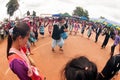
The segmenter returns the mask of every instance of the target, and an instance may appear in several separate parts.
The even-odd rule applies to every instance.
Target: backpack
[[[63,39],[67,39],[68,35],[66,32],[61,33],[60,35]]]
[[[64,39],[62,40],[64,40],[68,38],[68,36],[67,32],[64,32],[59,35]],[[62,26],[65,28],[63,29],[68,29],[64,26],[66,25]]]

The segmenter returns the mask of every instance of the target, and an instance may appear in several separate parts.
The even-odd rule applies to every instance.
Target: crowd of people
[[[101,72],[98,72],[96,64],[88,59],[87,57],[83,56],[76,58],[73,59],[67,63],[65,67],[63,72],[65,79],[66,80],[109,80],[119,71],[120,67],[120,62],[119,58],[120,56],[119,54],[115,55],[114,54],[115,47],[120,43],[120,31],[110,26],[105,25],[100,23],[95,23],[93,22],[76,19],[71,19],[73,18],[67,19],[62,17],[58,18],[38,18],[40,17],[32,18],[26,17],[30,19],[24,19],[26,18],[16,21],[11,21],[0,25],[0,36],[2,40],[3,40],[6,35],[8,39],[7,56],[11,70],[18,76],[20,80],[43,80],[46,78],[36,73],[39,73],[36,69],[36,68],[33,62],[30,60],[29,55],[32,54],[30,48],[31,50],[31,46],[35,46],[36,41],[38,41],[39,40],[38,35],[39,35],[44,39],[45,32],[45,28],[48,28],[49,37],[53,38],[52,39],[51,51],[55,52],[55,48],[58,44],[60,52],[65,50],[63,48],[65,40],[70,35],[75,35],[73,36],[79,35],[79,33],[83,36],[85,31],[87,31],[87,34],[89,40],[91,36],[94,32],[96,34],[94,43],[97,43],[100,35],[105,36],[105,38],[101,46],[101,49],[104,49],[107,45],[108,42],[111,37],[114,41],[113,45],[111,45],[110,56],[110,57],[105,66]],[[119,50],[120,52],[120,47]]]

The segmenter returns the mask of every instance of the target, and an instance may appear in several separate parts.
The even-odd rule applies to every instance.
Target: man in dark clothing
[[[52,38],[56,40],[59,40],[60,38],[60,34],[63,32],[58,28],[60,27],[56,24],[55,24],[53,29]]]
[[[108,27],[107,29],[106,27],[106,31],[101,35],[105,35],[105,38],[101,47],[101,49],[105,48],[109,40],[111,31],[110,32],[110,27]]]
[[[114,76],[117,74],[120,69],[120,54],[117,54],[111,57],[110,58],[107,62],[105,66],[101,72],[101,73],[98,74],[98,78],[95,80],[111,80],[113,77]]]
[[[65,32],[66,31],[68,30],[63,26],[65,26],[64,21],[64,19],[62,18],[58,18],[58,23],[54,24],[53,27],[52,40],[53,38],[52,43],[52,51],[56,51],[54,49],[57,44],[60,48],[60,51],[63,51],[62,47],[64,43],[63,37],[62,39],[61,37],[61,33]]]
[[[98,26],[96,30],[96,32],[95,43],[98,41],[98,38],[101,32],[102,32],[101,25],[99,23]]]

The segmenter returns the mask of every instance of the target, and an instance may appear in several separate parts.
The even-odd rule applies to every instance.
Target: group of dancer
[[[99,39],[99,37],[100,35],[105,36],[105,37],[102,43],[101,48],[102,49],[104,49],[107,45],[109,41],[110,37],[113,41],[114,40],[113,46],[112,44],[111,46],[110,55],[113,56],[114,54],[115,47],[120,43],[120,31],[118,30],[114,27],[99,23],[90,22],[77,20],[69,20],[68,25],[68,29],[70,36],[72,34],[77,35],[77,33],[81,33],[82,37],[83,36],[85,31],[87,31],[87,35],[88,39],[90,38],[93,33],[95,33],[95,37],[94,42],[97,43]],[[120,51],[120,46],[119,48],[119,53]]]
[[[30,36],[28,40],[27,45],[30,51],[30,45],[34,45],[35,47],[35,43],[38,39],[38,35],[42,36],[42,38],[44,38],[46,33],[45,27],[46,28],[48,28],[48,32],[50,37],[52,37],[53,41],[52,42],[52,51],[56,51],[53,49],[55,48],[55,44],[57,44],[61,46],[62,44],[63,46],[64,40],[60,39],[61,36],[58,36],[59,35],[62,33],[66,32],[67,37],[68,36],[73,34],[74,35],[78,35],[78,33],[81,33],[82,37],[83,36],[85,31],[87,31],[88,40],[91,36],[93,32],[94,33],[96,34],[95,39],[95,43],[97,43],[99,39],[99,37],[102,33],[102,36],[106,36],[105,37],[101,46],[101,49],[104,49],[109,41],[110,37],[111,38],[115,41],[113,45],[111,45],[111,50],[110,52],[111,56],[113,55],[116,45],[119,44],[120,40],[119,37],[120,31],[115,29],[115,28],[105,25],[98,23],[97,23],[86,21],[81,20],[77,19],[67,19],[67,21],[64,17],[61,21],[55,18],[56,19],[42,18],[36,18],[27,20],[23,19],[23,21],[29,25],[30,29]],[[3,25],[1,25],[0,31],[2,39],[4,39],[4,35],[8,35],[9,32],[11,28],[13,28],[15,25],[15,21],[11,21],[11,22],[6,23]],[[61,41],[59,43],[58,39],[59,40]],[[56,28],[56,26],[58,27],[60,28]],[[61,29],[60,27],[61,25]],[[65,32],[64,30],[65,28]],[[59,37],[59,39],[57,38]],[[55,41],[56,39],[57,41]]]

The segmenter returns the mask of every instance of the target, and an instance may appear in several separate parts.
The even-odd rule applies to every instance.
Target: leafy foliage
[[[62,14],[63,17],[70,17],[71,15],[70,14],[66,12],[67,13]]]
[[[89,15],[87,10],[85,10],[81,7],[75,7],[77,8],[73,11],[73,15],[78,16],[84,16],[88,18],[89,18]]]
[[[18,0],[11,0],[6,4],[7,10],[7,14],[10,14],[8,15],[13,16],[14,12],[19,8],[19,5]]]
[[[29,10],[28,12],[27,10],[27,16],[31,15],[30,14]]]
[[[33,15],[34,18],[36,16],[36,12],[34,10],[32,15]]]

